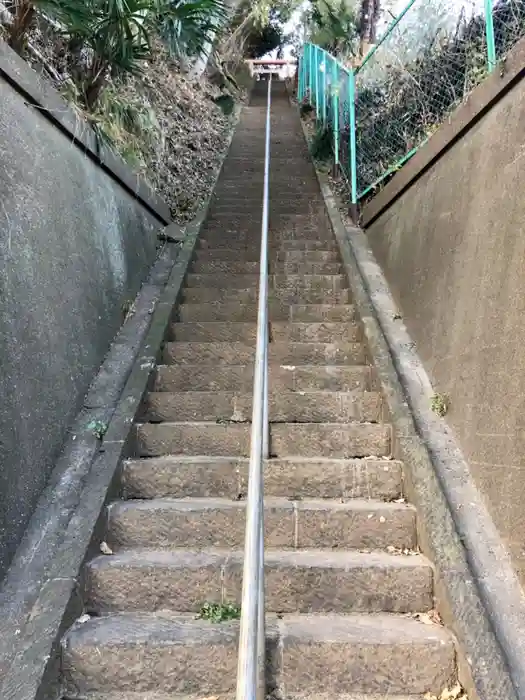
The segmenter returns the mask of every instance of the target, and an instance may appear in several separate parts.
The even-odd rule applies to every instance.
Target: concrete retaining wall
[[[416,156],[363,211],[369,243],[386,276],[401,313],[436,391],[449,395],[450,409],[446,419],[457,435],[477,485],[508,548],[521,581],[525,582],[525,315],[525,80],[525,46],[522,41],[508,58],[505,66],[491,77]]]
[[[0,501],[0,579],[4,575],[74,417],[93,378],[123,320],[126,304],[134,299],[156,256],[158,231],[169,217],[166,205],[155,199],[138,179],[110,154],[99,154],[92,131],[72,113],[53,90],[17,56],[0,41],[0,257],[2,272],[0,279]]]

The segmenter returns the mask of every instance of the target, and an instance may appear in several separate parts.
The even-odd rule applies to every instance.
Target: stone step
[[[339,253],[339,248],[337,243],[333,238],[328,240],[287,240],[276,243],[272,243],[268,246],[273,260],[273,253],[292,251],[317,251]],[[255,255],[254,260],[260,259],[260,236],[254,234],[253,239],[249,242],[240,243],[234,236],[229,236],[213,241],[208,241],[204,236],[200,241],[200,247],[203,249],[236,249],[239,255],[248,252]]]
[[[335,275],[343,273],[343,268],[341,264],[336,262],[279,262],[275,263],[270,263],[270,274],[290,274],[301,275],[305,274],[328,275]],[[192,271],[197,274],[213,274],[217,273],[236,274],[257,274],[259,271],[259,262],[233,261],[228,261],[198,261],[192,265]]]
[[[224,207],[214,207],[214,211],[210,211],[210,215],[203,225],[203,230],[222,230],[246,234],[261,235],[262,223],[262,197],[257,203],[249,202],[247,208],[231,209],[229,217]],[[318,230],[321,235],[326,236],[332,233],[329,216],[322,212],[311,212],[306,215],[301,215],[291,211],[287,211],[290,202],[283,202],[284,208],[279,211],[280,202],[276,200],[272,205],[269,220],[269,233],[278,232],[284,229],[288,229],[312,231]],[[292,198],[291,204],[296,205]]]
[[[270,250],[290,242],[299,243],[327,243],[330,247],[335,243],[332,233],[326,230],[324,224],[319,223],[313,224],[309,227],[299,226],[284,221],[279,226],[269,230],[268,237],[268,243]],[[225,241],[230,241],[232,246],[245,247],[257,246],[260,252],[261,236],[261,231],[258,223],[253,226],[240,228],[215,225],[209,228],[204,228],[202,234],[209,247],[221,247]]]
[[[326,263],[333,262],[338,262],[340,258],[338,250],[320,250],[310,249],[302,250],[298,249],[294,250],[290,250],[278,251],[274,257],[274,261],[297,262],[322,262]]]
[[[287,304],[274,301],[268,304],[268,309],[270,320],[275,321],[314,322],[342,322],[349,323],[355,320],[355,307],[350,305],[314,304]],[[258,313],[258,306],[256,302],[245,304],[240,304],[232,302],[211,302],[206,304],[192,304],[184,303],[180,305],[177,311],[177,321],[182,322],[202,322],[218,321],[241,322],[256,322]]]
[[[302,262],[311,263],[309,262],[331,263],[339,261],[339,255],[336,251],[296,250],[274,252],[273,259],[274,262],[294,262],[298,263]],[[239,250],[234,248],[203,248],[197,247],[197,261],[237,261],[240,259]],[[245,258],[245,260],[258,263],[260,256],[260,251],[256,251],[253,258]]]
[[[242,199],[251,201],[260,206],[262,202],[264,179],[260,178],[252,181],[251,177],[249,185],[240,178],[238,179],[233,177],[218,186],[215,191],[215,201],[219,202],[239,200],[239,192],[242,186]],[[281,182],[278,186],[274,183],[269,192],[272,201],[277,198],[283,201],[300,201],[308,203],[310,200],[319,201],[320,194],[319,189],[310,185],[305,185],[304,188],[294,184],[286,186],[285,182]]]
[[[122,692],[91,693],[81,697],[69,694],[67,700],[210,700],[210,698],[203,698],[201,694],[177,694],[153,691],[149,692],[140,692],[126,691]],[[344,694],[328,694],[314,693],[313,695],[308,693],[287,693],[286,696],[282,695],[283,700],[428,700],[428,693],[426,698],[422,695],[380,695],[382,696],[358,693]],[[210,696],[215,700],[236,700],[235,693],[220,693],[222,694]]]
[[[312,322],[314,321],[304,322],[290,321],[288,322],[270,322],[270,337],[271,343],[287,342],[308,343],[354,343],[360,341],[362,336],[361,324],[355,321],[351,322],[336,322],[332,321]]]
[[[334,423],[284,423],[282,424],[273,424],[271,428],[271,454],[277,456],[293,456],[345,458],[375,456],[379,457],[390,456],[390,426],[370,423],[352,423],[345,425]]]
[[[372,456],[390,456],[390,427],[385,425],[372,423],[329,424],[325,423],[275,423],[270,425],[271,455],[277,457],[327,457],[341,459]],[[169,455],[249,456],[250,423],[166,422],[157,424],[136,424],[135,429],[137,457],[153,457]]]
[[[326,550],[292,551],[270,550],[265,555],[265,608],[267,612],[292,613],[336,612],[340,613],[371,612],[409,613],[430,610],[433,604],[432,567],[422,555],[395,555],[382,552],[365,553]],[[84,570],[82,598],[87,613],[103,614],[121,612],[169,610],[183,612],[199,612],[204,601],[216,603],[233,602],[239,605],[242,597],[243,551],[207,550],[188,550],[166,551],[136,549],[97,557],[89,562]]]
[[[358,459],[342,460],[311,458],[292,458],[288,459],[272,459],[265,462],[264,473],[264,492],[266,496],[280,496],[285,498],[370,499],[389,501],[400,499],[402,494],[402,464],[398,461],[383,459]],[[127,460],[122,465],[122,487],[125,498],[148,499],[158,497],[223,497],[233,499],[247,493],[248,459],[234,457],[167,456],[158,458]]]
[[[270,288],[281,289],[299,290],[304,289],[323,290],[327,296],[334,291],[339,291],[348,288],[348,283],[345,275],[280,275],[269,275],[268,282]],[[190,287],[237,289],[258,288],[259,275],[252,275],[202,274],[189,273],[186,277],[186,287]]]
[[[324,692],[329,699],[348,692],[380,695],[440,693],[447,685],[451,687],[455,677],[455,652],[452,637],[441,626],[427,625],[403,615],[354,613],[349,615],[286,615],[275,621],[268,615],[267,628],[267,673],[274,687],[287,695],[301,692],[303,699]],[[235,692],[237,674],[238,622],[234,621],[217,624],[166,611],[161,613],[133,613],[109,615],[78,623],[71,628],[62,643],[62,663],[65,697],[83,699],[91,693],[132,693],[198,694],[201,698]]]
[[[270,325],[270,342],[331,343],[337,342],[350,343],[358,342],[361,338],[362,334],[360,326],[357,322],[295,322],[289,321],[285,322],[273,321]],[[205,322],[176,322],[170,325],[169,339],[174,341],[195,342],[240,342],[250,344],[255,344],[257,333],[257,324],[253,322],[233,322],[229,321]]]
[[[301,343],[284,341],[269,343],[269,362],[286,366],[309,365],[361,365],[365,363],[365,353],[363,345],[359,343]],[[248,364],[254,361],[255,345],[236,342],[197,342],[177,341],[165,343],[163,354],[163,363],[168,364],[227,364],[231,365]]]
[[[266,497],[264,513],[265,547],[269,549],[352,549],[385,550],[389,547],[412,550],[416,545],[415,510],[408,504],[354,499],[344,502],[321,499],[291,501],[282,497]],[[216,498],[166,498],[113,502],[108,509],[107,541],[113,552],[134,548],[172,550],[180,547],[201,549],[213,547],[226,548],[244,548],[246,501]]]
[[[202,229],[205,236],[209,230],[213,232],[224,230],[227,234],[240,233],[249,236],[261,236],[262,224],[262,200],[256,203],[249,202],[242,206],[231,205],[225,206],[216,204],[210,208],[210,212],[207,220]],[[272,206],[269,224],[269,234],[277,233],[290,227],[296,230],[318,230],[321,237],[328,238],[332,233],[325,214],[313,212],[303,219],[304,223],[296,220],[303,206],[293,201],[287,202],[276,202]]]
[[[187,391],[235,391],[243,393],[253,392],[254,364],[240,365],[197,365],[185,364],[183,365],[159,365],[156,370],[154,390],[174,392]],[[371,368],[363,365],[349,366],[282,366],[271,364],[269,370],[269,386],[272,391],[339,391],[344,392],[369,389],[371,385]]]
[[[274,183],[271,190],[272,202],[271,214],[274,214],[274,204],[278,211],[287,212],[290,208],[295,207],[294,214],[303,221],[307,221],[312,216],[327,218],[327,214],[323,198],[320,191],[304,193],[297,188],[284,190]],[[211,200],[213,210],[219,212],[227,212],[229,208],[243,213],[250,208],[260,210],[262,202],[263,187],[259,185],[255,186],[245,182],[242,188],[242,197],[239,196],[239,192],[231,191],[215,192]],[[274,167],[278,167],[279,159],[275,158]],[[282,177],[281,182],[286,181]]]
[[[226,230],[230,228],[256,230],[262,219],[262,199],[257,202],[247,202],[245,206],[242,201],[238,200],[236,205],[229,204],[223,205],[212,203],[205,224],[205,228],[222,228]],[[297,227],[303,226],[319,226],[323,233],[328,228],[327,217],[324,207],[324,203],[317,207],[305,212],[306,207],[302,204],[298,205],[293,201],[281,203],[274,198],[270,215],[271,226],[277,227],[287,223],[292,219]]]
[[[256,201],[240,202],[240,207],[235,204],[225,205],[215,202],[211,205],[208,218],[203,225],[203,232],[210,230],[215,231],[221,230],[235,232],[246,235],[261,235],[262,223],[262,197]],[[332,233],[329,216],[323,211],[311,211],[305,214],[295,211],[299,201],[299,208],[304,208],[304,203],[292,196],[286,200],[274,199],[270,213],[268,230],[270,234],[288,228],[299,230],[303,229],[307,231],[318,230],[320,235],[327,236]]]
[[[261,238],[261,217],[254,212],[250,218],[246,217],[243,221],[233,220],[227,221],[213,217],[203,227],[201,232],[202,240],[207,242],[207,247],[225,247],[223,243],[228,243],[232,246],[257,248],[260,252]],[[297,224],[292,216],[286,216],[276,220],[271,220],[268,232],[268,243],[271,250],[285,243],[293,242],[298,243],[321,243],[329,250],[337,250],[337,245],[331,231],[327,230],[325,222],[319,221],[312,221],[308,226]]]
[[[279,253],[290,252],[299,252],[303,254],[303,258],[308,256],[313,252],[325,252],[338,253],[337,249],[331,238],[319,239],[316,232],[308,234],[301,232],[297,234],[276,237],[269,240],[268,250],[270,262],[278,261]],[[241,240],[235,233],[224,234],[220,236],[207,238],[201,242],[204,250],[236,249],[238,253],[237,260],[244,260],[250,259],[255,262],[260,262],[260,241],[258,236],[249,237]]]
[[[272,390],[269,396],[269,420],[276,423],[281,422],[318,423],[347,423],[353,421],[380,422],[382,417],[382,401],[381,394],[377,392],[365,392],[358,390],[354,392],[276,392]],[[252,394],[241,394],[237,392],[195,391],[178,393],[164,392],[151,392],[145,398],[140,417],[144,422],[177,421],[217,421],[252,422]]]
[[[223,182],[215,189],[212,201],[217,204],[232,203],[238,201],[246,202],[251,201],[255,204],[260,206],[262,200],[264,179],[260,179],[254,184],[250,179],[249,183],[244,182],[242,188],[242,197],[239,197],[239,185],[243,182],[243,178],[238,179],[233,178]],[[269,188],[269,192],[273,199],[286,202],[291,201],[299,202],[305,205],[306,211],[311,204],[318,206],[324,207],[324,201],[318,187],[313,187],[311,181],[309,187],[295,184],[284,188],[284,179],[277,185],[273,182],[271,188]]]
[[[200,343],[219,342],[230,342],[243,343],[253,346],[256,341],[257,333],[257,324],[253,322],[212,321],[214,322],[175,322],[170,325],[168,337],[170,341],[196,342]]]
[[[270,287],[270,455],[264,465],[265,517],[266,659],[269,696],[285,700],[421,700],[454,685],[456,678],[454,639],[440,626],[420,622],[415,615],[433,608],[432,566],[417,550],[416,511],[403,500],[402,463],[391,459],[391,426],[380,423],[381,404],[360,331],[336,241],[303,136],[282,84],[273,84],[269,241]],[[216,624],[195,617],[203,602],[240,602],[242,576],[262,210],[265,101],[266,85],[256,83],[221,173],[182,293],[183,302],[173,309],[171,332],[162,348],[165,365],[157,368],[133,429],[129,458],[120,467],[120,500],[107,507],[104,538],[113,554],[98,556],[85,565],[79,588],[88,614],[67,633],[62,645],[62,695],[67,700],[235,700],[238,652],[238,620]]]
[[[333,292],[321,289],[311,288],[297,288],[293,289],[285,288],[278,289],[269,288],[269,303],[276,301],[292,304],[324,304],[328,302],[332,304],[351,304],[351,294],[348,288]],[[258,294],[258,288],[254,287],[246,289],[214,288],[195,287],[183,289],[183,301],[189,303],[209,303],[223,301],[237,303],[252,303],[257,302]]]

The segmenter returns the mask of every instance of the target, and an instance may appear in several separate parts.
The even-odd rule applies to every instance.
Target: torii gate
[[[246,62],[249,67],[251,76],[255,76],[258,81],[262,75],[278,74],[280,78],[290,78],[297,75],[297,61],[293,59],[247,59]]]

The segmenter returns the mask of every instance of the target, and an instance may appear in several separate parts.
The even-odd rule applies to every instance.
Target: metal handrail
[[[268,82],[266,121],[262,223],[256,350],[255,361],[248,491],[246,507],[246,524],[241,612],[236,700],[265,700],[265,614],[264,591],[264,510],[263,487],[263,462],[269,455],[268,392],[268,230],[269,208],[270,130],[271,98],[271,75]]]

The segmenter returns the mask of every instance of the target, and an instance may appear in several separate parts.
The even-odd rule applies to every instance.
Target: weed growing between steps
[[[102,421],[96,420],[89,423],[88,428],[97,439],[102,440],[108,429],[108,425]]]
[[[443,417],[447,414],[449,406],[448,397],[444,394],[437,393],[432,396],[431,401],[431,410],[439,416]]]
[[[316,164],[321,169],[329,169],[332,158],[332,138],[330,130],[323,126],[319,126],[316,130],[313,135],[309,145],[310,153]]]
[[[206,602],[202,606],[197,619],[201,619],[209,621],[213,623],[219,623],[227,621],[240,619],[241,613],[241,607],[233,603],[221,603]]]
[[[310,118],[311,117],[314,110],[313,106],[308,102],[302,102],[299,107],[300,115],[302,119]]]

